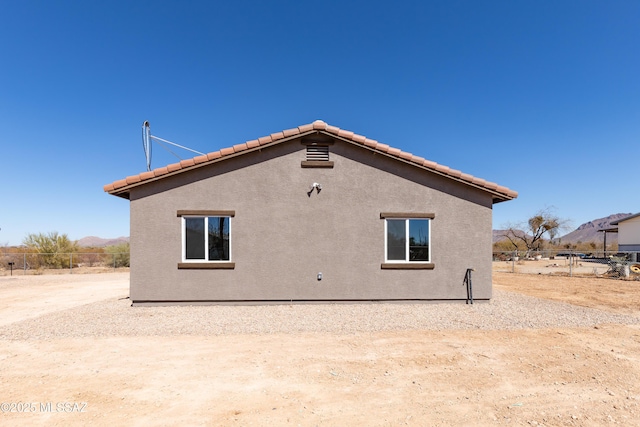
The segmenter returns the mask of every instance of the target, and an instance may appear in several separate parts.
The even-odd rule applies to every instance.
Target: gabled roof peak
[[[321,120],[315,120],[315,122],[278,132],[203,155],[199,156],[125,178],[104,186],[104,191],[114,195],[128,198],[128,190],[133,187],[153,180],[173,175],[180,172],[224,160],[229,157],[258,149],[263,146],[275,144],[309,134],[320,132],[354,144],[363,146],[375,151],[411,164],[438,174],[484,190],[494,194],[494,201],[504,201],[516,198],[518,193],[508,188],[462,172],[434,162],[368,138],[362,135],[330,125]]]

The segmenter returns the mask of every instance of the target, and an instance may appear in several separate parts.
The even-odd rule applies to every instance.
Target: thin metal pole
[[[70,270],[70,274],[72,274],[72,267],[73,269],[72,265],[73,267],[72,261],[73,255],[71,252],[70,257],[70,264],[69,262]]]
[[[24,253],[23,256],[23,275],[26,275],[26,253]]]
[[[569,259],[570,273],[570,277],[572,277],[572,273],[573,257],[573,252],[574,251],[570,250],[569,255]]]

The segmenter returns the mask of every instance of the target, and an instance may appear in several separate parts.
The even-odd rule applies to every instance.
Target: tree
[[[526,246],[527,256],[533,251],[538,251],[543,249],[545,241],[544,237],[548,236],[549,240],[553,240],[561,230],[567,229],[568,220],[559,218],[550,208],[546,208],[539,211],[534,215],[525,223],[507,227],[502,235],[509,240],[515,249],[522,245]]]
[[[39,254],[35,263],[37,267],[41,265],[46,267],[55,268],[68,267],[70,260],[70,254],[78,252],[79,248],[77,241],[71,241],[66,234],[59,235],[58,232],[51,232],[46,234],[44,233],[30,234],[23,240],[23,244],[32,252]]]

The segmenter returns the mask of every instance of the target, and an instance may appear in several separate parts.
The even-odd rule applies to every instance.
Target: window
[[[236,214],[232,211],[178,211],[178,215],[181,219],[182,227],[182,262],[177,266],[181,268],[234,268],[231,258],[231,218]]]
[[[385,219],[385,262],[381,268],[433,268],[431,261],[431,224],[434,214],[388,213],[382,213],[381,218]]]
[[[230,261],[230,217],[183,217],[184,225],[184,260]]]

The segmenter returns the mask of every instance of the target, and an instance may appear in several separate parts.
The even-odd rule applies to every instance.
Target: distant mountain
[[[129,237],[121,237],[109,239],[102,238],[94,236],[89,236],[80,239],[77,241],[79,245],[83,247],[104,247],[109,246],[116,245],[129,242]]]
[[[580,242],[586,243],[589,242],[593,242],[602,243],[604,239],[604,233],[597,231],[611,227],[610,222],[618,220],[629,216],[633,213],[618,213],[590,221],[581,225],[575,230],[563,236],[558,239],[561,244],[568,243],[574,244]],[[607,238],[607,244],[617,242],[617,233],[608,233]]]

